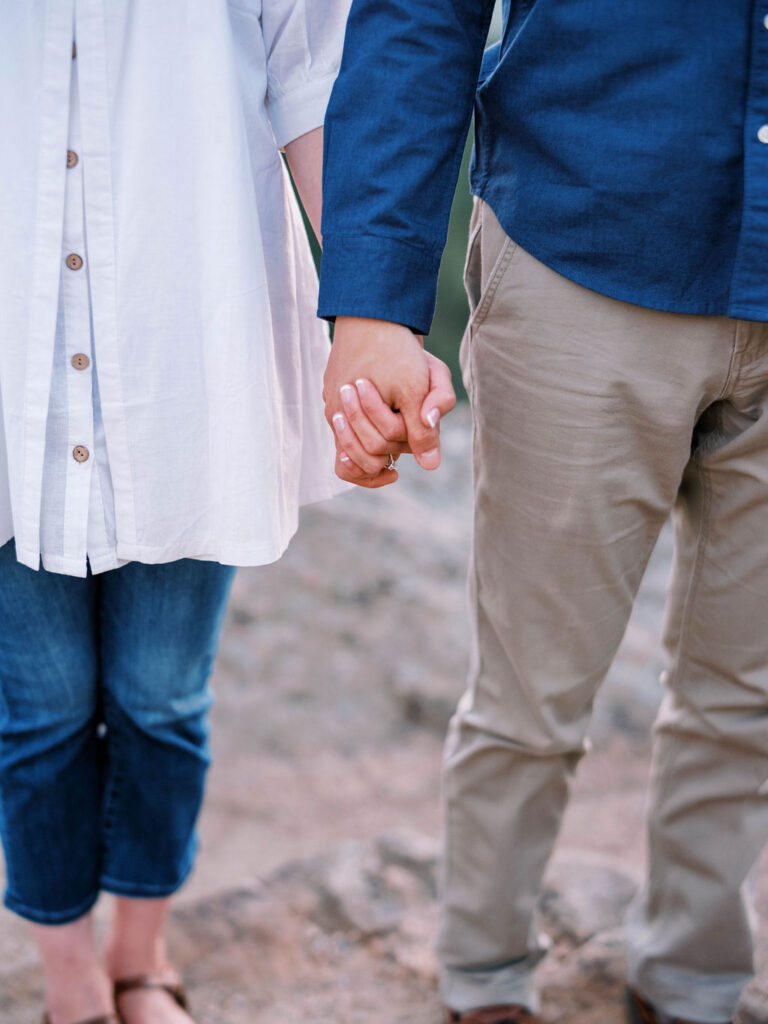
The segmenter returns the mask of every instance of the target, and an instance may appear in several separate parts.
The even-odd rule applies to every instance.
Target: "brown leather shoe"
[[[519,1004],[507,1004],[482,1007],[461,1013],[446,1007],[444,1019],[445,1024],[497,1024],[540,1024],[539,1019],[526,1008]]]
[[[630,989],[626,990],[626,1007],[630,1024],[702,1024],[700,1022],[679,1018],[672,1018],[667,1015],[657,1011],[637,993]],[[724,1024],[733,1024],[733,1022],[724,1022]]]

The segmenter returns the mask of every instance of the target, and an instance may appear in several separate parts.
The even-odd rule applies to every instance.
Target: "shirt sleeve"
[[[280,148],[309,131],[323,124],[328,101],[339,67],[350,0],[263,0],[261,23],[267,58],[267,109],[277,143]]]
[[[433,317],[440,260],[445,243],[451,205],[471,116],[481,63],[495,0],[353,0],[340,72],[329,105],[325,127],[323,247],[319,316],[350,315],[389,320],[427,334]]]

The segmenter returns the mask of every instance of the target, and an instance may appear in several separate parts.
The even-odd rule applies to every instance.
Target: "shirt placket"
[[[731,288],[729,314],[748,317],[764,308],[765,284],[765,269],[768,261],[768,0],[757,0],[753,5],[750,62],[744,124],[744,191],[741,226]]]
[[[64,449],[60,455],[67,460],[63,542],[65,559],[69,562],[86,564],[88,534],[89,504],[93,463],[93,357],[90,326],[87,241],[85,229],[77,57],[73,61],[70,107],[70,127],[66,157],[67,175],[65,202],[60,300],[66,350],[65,369],[67,376],[67,436],[62,442]]]
[[[108,453],[108,481],[106,472],[99,474],[101,497],[95,503],[92,517],[94,541],[108,543],[109,559],[118,564],[116,547],[118,536],[124,546],[136,544],[135,486],[133,481],[123,392],[124,384],[118,341],[117,308],[117,266],[115,236],[115,202],[113,178],[110,91],[107,77],[106,6],[102,0],[75,0],[75,20],[81,52],[78,71],[84,164],[84,207],[89,256],[88,279],[90,294],[93,348],[98,367],[98,432]],[[104,490],[108,482],[110,521],[109,530],[103,529]]]

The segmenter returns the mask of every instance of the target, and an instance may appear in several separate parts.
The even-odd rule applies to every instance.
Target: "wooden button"
[[[72,49],[72,59],[75,59],[77,55],[76,44],[73,40]]]
[[[77,445],[73,450],[73,456],[76,461],[82,463],[88,460],[90,454],[87,448],[83,446]]]
[[[84,370],[89,366],[90,360],[86,354],[78,353],[73,356],[71,360],[72,366],[77,370]]]
[[[79,159],[76,152],[68,149],[67,154],[67,162],[66,164],[67,168],[74,168],[77,164]]]
[[[76,271],[82,268],[83,264],[82,258],[77,254],[72,253],[66,259],[66,265],[72,270]]]

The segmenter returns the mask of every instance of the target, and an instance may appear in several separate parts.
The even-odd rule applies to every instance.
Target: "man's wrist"
[[[353,338],[357,345],[367,348],[388,348],[405,338],[410,342],[414,340],[423,348],[423,337],[406,325],[393,321],[369,317],[347,316],[341,316],[336,319],[334,339],[341,339]]]

